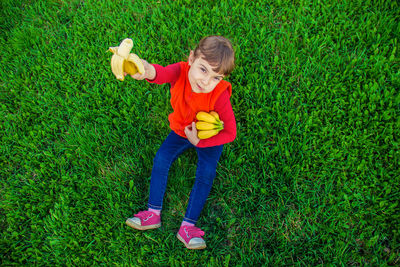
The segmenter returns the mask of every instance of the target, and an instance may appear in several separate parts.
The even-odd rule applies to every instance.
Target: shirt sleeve
[[[236,125],[236,121],[231,104],[229,94],[227,90],[218,98],[213,109],[219,114],[220,120],[224,122],[224,129],[222,130],[216,135],[210,138],[200,140],[196,147],[207,147],[216,146],[224,144],[231,142],[236,138],[237,130]]]
[[[154,79],[152,80],[146,79],[147,81],[151,83],[161,84],[170,83],[172,86],[177,81],[180,75],[180,64],[178,63],[174,63],[176,64],[172,64],[165,67],[162,66],[157,64],[152,64],[154,67],[156,71],[156,75]]]

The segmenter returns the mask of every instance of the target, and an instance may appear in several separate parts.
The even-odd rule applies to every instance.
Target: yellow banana
[[[206,139],[216,135],[224,128],[223,126],[223,122],[219,120],[219,116],[214,110],[209,113],[202,111],[201,111],[196,114],[196,119],[198,120],[196,123],[196,128],[198,131],[198,138],[201,139]]]
[[[196,117],[198,121],[203,121],[211,123],[218,124],[218,122],[216,118],[212,115],[206,112],[202,111],[201,111],[197,113]]]
[[[126,38],[121,42],[120,46],[116,47],[109,47],[109,51],[113,53],[111,60],[111,68],[113,73],[117,79],[123,81],[124,79],[124,72],[132,75],[138,72],[141,74],[145,73],[144,67],[142,62],[140,58],[135,54],[129,52],[133,48],[133,43],[132,39]]]
[[[221,127],[222,126],[211,123],[203,121],[199,121],[197,122],[196,123],[196,129],[199,130],[207,130],[220,129]]]
[[[214,111],[210,111],[210,113],[208,113],[215,117],[218,122],[220,120],[219,117],[218,113]]]
[[[218,134],[220,130],[214,129],[212,130],[208,130],[198,131],[198,138],[201,139],[205,139],[209,138]]]

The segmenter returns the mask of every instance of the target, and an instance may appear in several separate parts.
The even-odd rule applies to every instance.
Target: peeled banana
[[[196,128],[198,131],[198,138],[201,139],[206,139],[216,135],[224,128],[223,126],[223,122],[219,119],[219,115],[214,111],[212,111],[209,113],[202,111],[201,111],[197,113],[196,118],[198,120],[196,123]]]
[[[126,38],[121,42],[120,46],[116,47],[109,47],[109,51],[113,53],[111,60],[111,68],[113,73],[117,79],[123,81],[124,79],[124,72],[132,75],[138,72],[141,74],[145,73],[144,67],[141,59],[135,54],[130,52],[133,46],[133,42],[132,39]]]

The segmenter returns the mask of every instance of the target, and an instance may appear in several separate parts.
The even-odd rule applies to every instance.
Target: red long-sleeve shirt
[[[236,138],[236,122],[230,100],[230,95],[228,90],[224,90],[218,98],[215,103],[214,107],[214,111],[219,114],[220,120],[224,122],[224,129],[222,130],[216,135],[210,138],[200,140],[196,147],[208,147],[220,145],[231,142]],[[152,80],[148,80],[149,82],[159,84],[170,83],[172,88],[175,84],[180,76],[181,72],[181,67],[180,63],[176,63],[164,67],[157,64],[153,64],[156,71],[156,77]]]

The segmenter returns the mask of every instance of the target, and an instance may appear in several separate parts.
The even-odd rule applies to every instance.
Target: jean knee
[[[211,186],[216,175],[216,168],[211,166],[206,166],[208,167],[202,168],[197,172],[196,179],[197,181],[207,185],[210,186]]]
[[[154,167],[155,166],[169,166],[169,165],[171,161],[171,156],[165,153],[158,151],[155,156],[153,160]]]

